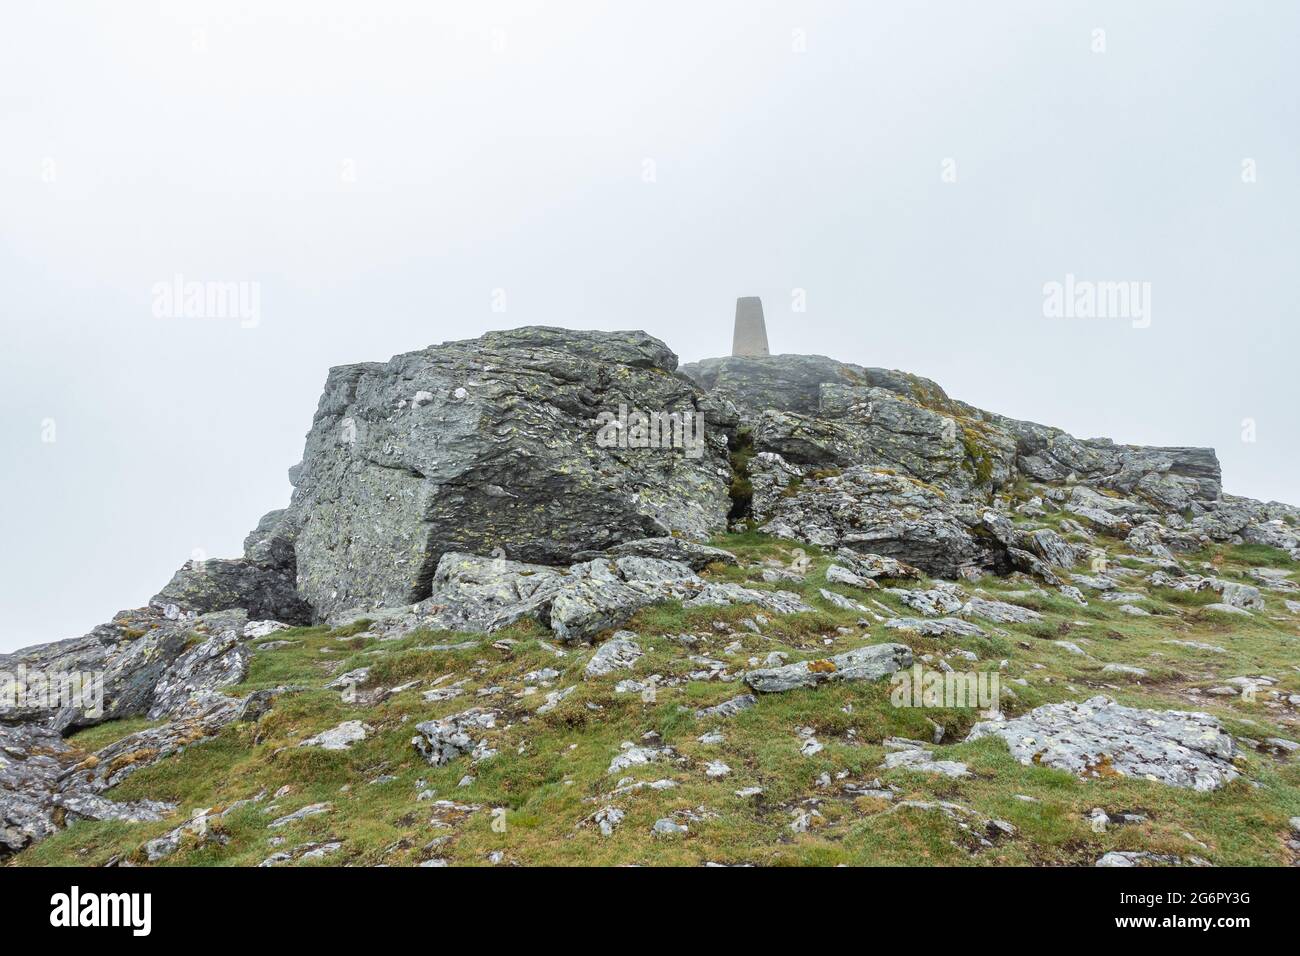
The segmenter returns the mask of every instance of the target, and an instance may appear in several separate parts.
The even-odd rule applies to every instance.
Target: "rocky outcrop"
[[[186,562],[165,587],[150,600],[151,606],[161,609],[173,608],[182,612],[198,614],[237,609],[245,611],[251,619],[280,621],[292,624],[310,624],[313,618],[311,607],[298,595],[292,561],[279,565],[240,559],[212,559]]]
[[[74,772],[84,757],[64,742],[60,735],[41,723],[13,724],[0,722],[0,855],[17,851],[54,833],[62,826],[80,819],[158,820],[174,809],[171,805],[154,801],[127,803],[108,800],[98,795],[97,788],[66,784],[65,775]]]
[[[1200,512],[1220,496],[1221,472],[1217,457],[1211,448],[1148,447],[1117,444],[1107,439],[1078,440],[1058,429],[987,414],[997,426],[1014,435],[1017,445],[1016,465],[1020,473],[1033,480],[1047,482],[1078,481],[1145,499],[1163,509],[1174,511],[1189,509]]]
[[[754,479],[753,515],[768,533],[803,541],[826,548],[844,548],[896,559],[935,575],[953,577],[965,569],[998,564],[998,552],[971,530],[979,525],[979,511],[948,497],[942,490],[912,478],[877,471],[866,466],[856,466],[820,478],[772,453],[760,453],[749,466]]]
[[[1198,790],[1214,790],[1239,776],[1232,762],[1236,748],[1232,739],[1214,718],[1202,713],[1143,710],[1125,707],[1101,696],[1084,701],[1045,705],[1013,720],[976,723],[966,740],[995,736],[1005,740],[1013,756],[1023,764],[1055,767],[1083,776],[1121,775],[1153,780],[1166,784]]]
[[[248,536],[242,557],[186,563],[150,604],[183,615],[242,609],[251,617],[295,624],[421,603],[432,596],[441,557],[451,553],[490,556],[548,568],[633,555],[682,562],[697,572],[719,556],[701,542],[736,517],[752,518],[773,534],[902,560],[934,575],[1018,568],[1049,582],[1078,555],[1046,528],[1019,542],[994,532],[980,517],[997,490],[1020,478],[1072,487],[1066,507],[1109,533],[1126,533],[1138,522],[1169,515],[1170,525],[1144,531],[1147,550],[1172,542],[1235,539],[1300,549],[1295,510],[1220,496],[1218,462],[1208,448],[1149,448],[1073,438],[1062,431],[989,413],[952,399],[934,382],[902,372],[858,366],[819,356],[730,357],[683,366],[663,343],[641,332],[582,332],[530,326],[330,370],[300,463],[289,471],[295,489],[289,507],[268,513]]]
[[[1205,514],[1220,497],[1220,466],[1212,449],[1121,445],[1106,439],[1077,439],[1061,430],[987,412],[951,398],[934,382],[901,372],[861,367],[818,356],[783,355],[766,357],[712,359],[683,366],[682,371],[720,402],[730,402],[752,426],[755,451],[776,453],[792,463],[814,469],[859,465],[896,470],[919,480],[942,485],[949,494],[979,500],[1018,477],[1049,483],[1076,482],[1137,497],[1162,510]]]
[[[154,608],[125,611],[81,638],[23,649],[0,657],[0,670],[10,674],[22,671],[47,675],[78,675],[86,681],[98,674],[102,685],[96,688],[87,683],[79,700],[71,700],[66,693],[56,699],[52,693],[37,709],[12,711],[0,702],[0,720],[32,719],[45,724],[58,733],[114,719],[145,716],[156,719],[177,713],[194,697],[207,697],[222,687],[242,680],[250,655],[240,642],[247,617],[242,611],[172,617]]]
[[[171,618],[154,608],[123,612],[82,638],[22,650],[0,657],[0,672],[75,675],[92,683],[99,677],[103,685],[84,686],[80,697],[57,706],[51,697],[37,711],[0,710],[0,848],[17,850],[78,819],[157,820],[172,808],[153,802],[119,804],[100,795],[133,773],[213,735],[227,725],[250,714],[249,700],[228,696],[221,690],[245,679],[251,654],[242,636],[248,619],[241,610]],[[162,724],[130,734],[89,756],[63,740],[64,732],[124,717],[147,717]]]

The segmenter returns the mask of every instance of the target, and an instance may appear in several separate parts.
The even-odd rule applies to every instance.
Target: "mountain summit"
[[[1258,753],[1289,752],[1299,694],[1282,686],[1275,644],[1295,628],[1300,508],[1225,495],[1213,449],[1122,445],[977,409],[917,375],[803,355],[768,355],[760,303],[738,300],[735,355],[688,364],[646,332],[579,332],[541,326],[502,331],[329,371],[286,507],[261,518],[239,557],[186,563],[145,608],[124,611],[84,636],[0,657],[0,847],[33,861],[92,845],[101,862],[215,861],[284,863],[329,858],[416,863],[514,852],[521,862],[576,862],[562,846],[576,833],[610,861],[710,859],[774,861],[826,827],[843,855],[867,828],[903,807],[934,818],[960,853],[1074,862],[1065,847],[1132,860],[1200,858],[1216,834],[1171,850],[1167,833],[1195,829],[1196,809],[1176,801],[1150,852],[1113,849],[1091,822],[1050,834],[972,790],[965,801],[900,799],[920,781],[963,782],[999,774],[1042,801],[1057,784],[1035,774],[1072,773],[1065,814],[1106,802],[1086,789],[1098,777],[1133,780],[1128,806],[1151,805],[1141,786],[1212,791],[1265,772]],[[990,701],[898,704],[885,686],[922,667],[1006,681]],[[477,825],[485,807],[547,808],[546,838],[486,849],[499,831]],[[1239,702],[1261,726],[1246,745],[1202,706]],[[95,698],[62,696],[50,675],[91,675]],[[1242,792],[1246,813],[1270,820],[1279,812],[1268,789]],[[1225,841],[1222,861],[1260,860],[1283,851]],[[871,838],[852,860],[907,861],[906,853]],[[203,752],[225,769],[210,779],[178,781]]]

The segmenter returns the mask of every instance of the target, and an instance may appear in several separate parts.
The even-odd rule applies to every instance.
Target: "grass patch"
[[[1012,717],[1041,704],[1105,694],[1126,705],[1159,709],[1199,709],[1221,717],[1233,732],[1255,739],[1296,736],[1286,714],[1262,694],[1254,701],[1205,695],[1203,691],[1235,675],[1265,673],[1279,678],[1278,693],[1300,693],[1294,623],[1203,612],[1219,595],[1151,588],[1139,603],[1152,616],[1130,617],[1092,593],[1085,608],[1025,580],[984,577],[970,587],[1038,611],[1043,619],[1020,625],[981,624],[985,637],[925,638],[885,629],[872,615],[829,608],[782,618],[751,606],[688,609],[674,601],[642,609],[629,623],[645,653],[633,667],[598,679],[584,676],[591,647],[566,646],[529,621],[490,636],[424,631],[391,642],[365,637],[365,626],[292,628],[266,639],[290,644],[255,652],[247,679],[230,693],[288,685],[269,712],[136,773],[106,795],[117,800],[162,799],[178,803],[178,813],[159,823],[77,823],[10,860],[9,865],[100,865],[115,859],[144,865],[142,846],[201,810],[255,800],[220,821],[221,842],[186,841],[163,865],[251,865],[306,844],[338,840],[340,851],[312,865],[413,865],[437,856],[456,865],[488,865],[491,853],[525,865],[698,865],[706,861],[768,865],[1091,865],[1108,850],[1128,849],[1201,856],[1219,865],[1287,865],[1287,819],[1300,814],[1300,764],[1244,748],[1239,765],[1243,780],[1208,794],[1132,779],[1082,780],[1063,772],[1017,763],[999,740],[962,741],[981,715],[970,709],[894,707],[886,683],[838,683],[766,696],[733,717],[697,717],[697,711],[744,693],[743,672],[781,654],[787,662],[825,657],[866,644],[895,640],[960,670],[998,671]],[[794,592],[817,607],[831,557],[821,550],[752,530],[713,541],[739,556],[742,567],[711,566],[706,578]],[[415,725],[475,707],[497,710],[497,727],[486,736],[497,755],[479,762],[464,754],[439,767],[427,764],[411,745]],[[936,757],[966,762],[973,776],[957,780],[901,769],[883,770],[886,736],[930,739],[942,727]],[[1014,825],[1016,833],[985,848],[942,812],[893,808],[901,800],[949,801]],[[348,701],[324,686],[340,673],[369,666],[365,689],[415,686],[367,705]],[[347,751],[300,748],[303,740],[345,720],[363,720],[370,734]],[[153,724],[133,718],[79,731],[72,743],[89,751]],[[1280,567],[1276,553],[1216,547],[1208,555],[1228,572],[1257,560]],[[673,748],[664,760],[608,770],[625,743]],[[1145,821],[1093,833],[1086,814],[1094,807],[1143,813]],[[871,608],[915,617],[892,594],[844,588]],[[843,784],[876,780],[896,789],[896,801],[845,794]],[[807,563],[802,580],[760,581],[764,567],[788,568],[801,551]],[[271,831],[269,822],[312,803],[330,803],[330,811]],[[607,805],[626,813],[613,836],[602,836],[590,816]],[[653,823],[666,815],[687,823],[685,837],[654,837]],[[821,815],[806,834],[790,830],[795,813],[815,808]],[[1141,667],[1146,677],[1103,672],[1106,662]],[[459,695],[426,701],[425,691],[456,686]],[[761,614],[769,620],[756,634],[744,622]],[[715,761],[731,768],[724,778],[706,775]],[[1088,656],[1067,653],[1056,640],[1075,642]],[[549,693],[571,688],[569,695],[542,709]],[[735,796],[744,787],[762,787],[758,797]],[[617,689],[627,679],[654,691]],[[666,780],[673,786],[616,789]],[[808,735],[823,749],[805,754]],[[1135,573],[1122,586],[1142,590]]]

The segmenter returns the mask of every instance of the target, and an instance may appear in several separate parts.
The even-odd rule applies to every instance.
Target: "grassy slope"
[[[832,609],[819,595],[828,559],[806,547],[814,566],[803,583],[786,585],[822,611],[773,620],[762,635],[715,626],[751,615],[747,608],[685,610],[673,604],[645,610],[631,624],[649,651],[630,674],[583,681],[588,649],[569,648],[562,658],[544,645],[552,636],[533,626],[483,636],[422,633],[384,644],[348,631],[308,628],[275,635],[299,644],[256,654],[246,681],[231,694],[288,683],[319,688],[338,672],[369,665],[372,687],[421,680],[421,685],[369,708],[345,704],[337,692],[320,689],[284,696],[259,723],[230,726],[220,736],[133,775],[109,796],[176,800],[182,811],[168,821],[148,824],[79,823],[14,858],[9,865],[100,864],[119,856],[143,863],[142,843],[175,827],[192,812],[288,787],[286,795],[237,810],[220,824],[227,844],[187,842],[166,865],[250,865],[300,844],[340,839],[345,846],[321,864],[410,865],[436,856],[458,865],[486,864],[495,850],[516,864],[698,864],[705,861],[765,864],[1091,864],[1108,849],[1139,849],[1202,857],[1223,865],[1280,865],[1290,861],[1284,842],[1288,817],[1300,815],[1300,764],[1247,749],[1239,760],[1244,777],[1215,793],[1196,793],[1130,778],[1081,780],[1062,772],[1017,764],[998,740],[938,746],[935,756],[966,761],[975,776],[961,781],[902,770],[880,771],[885,735],[930,739],[929,716],[947,728],[946,741],[959,741],[976,718],[975,712],[892,708],[887,684],[834,685],[761,698],[758,707],[727,720],[696,720],[694,710],[746,691],[742,684],[694,681],[659,690],[654,701],[612,691],[620,677],[687,674],[692,652],[729,662],[732,674],[777,649],[799,660],[885,640],[905,640],[920,655],[959,646],[979,654],[979,670],[1010,660],[1002,680],[1017,696],[1004,708],[1013,715],[1036,705],[1105,693],[1133,706],[1208,710],[1240,736],[1296,738],[1295,711],[1237,698],[1188,699],[1187,687],[1208,688],[1236,675],[1269,674],[1296,694],[1300,618],[1287,613],[1277,592],[1265,592],[1269,611],[1250,619],[1220,615],[1177,592],[1154,594],[1143,604],[1154,616],[1136,619],[1097,599],[1085,609],[1055,595],[1016,599],[1045,613],[1044,621],[1002,627],[1006,635],[966,639],[925,639],[858,625],[859,614]],[[473,768],[465,756],[440,769],[425,764],[412,749],[413,724],[474,706],[496,706],[510,726],[493,737],[500,755]],[[1019,832],[990,848],[972,849],[957,826],[940,814],[921,810],[888,811],[889,803],[817,786],[817,776],[846,770],[856,782],[879,777],[911,798],[949,800],[1014,824]],[[689,761],[605,772],[620,744],[654,730]],[[296,747],[296,742],[347,719],[363,719],[375,732],[344,753]],[[1222,577],[1241,579],[1251,564],[1296,567],[1277,552],[1242,548],[1207,552]],[[563,671],[551,689],[577,684],[579,688],[548,715],[533,715],[547,689],[524,695],[521,675],[544,666]],[[717,540],[747,562],[791,555],[794,545],[754,533]],[[1092,807],[1145,813],[1148,821],[1094,833],[1084,817]],[[685,838],[653,837],[650,828],[660,816],[705,809]],[[90,751],[145,724],[136,721],[93,728],[72,739]],[[461,697],[428,705],[420,692],[443,675],[469,680]],[[606,797],[620,776],[676,780],[678,787]],[[268,820],[314,802],[332,803],[332,811],[271,832]],[[793,811],[816,797],[825,822],[804,835],[789,831]],[[606,804],[628,814],[612,837],[580,822]],[[444,812],[416,799],[421,779],[440,798],[482,809]],[[1106,661],[1141,666],[1150,672],[1142,681],[1100,673]],[[799,727],[812,727],[826,749],[811,758],[799,753]],[[1033,586],[989,577],[976,583],[992,596]],[[726,581],[756,578],[756,570],[714,568],[709,575]],[[840,586],[836,591],[904,609],[890,597]],[[703,765],[721,759],[733,769],[726,779],[708,780]],[[1169,638],[1223,646],[1226,655],[1171,645]],[[705,643],[689,650],[660,635],[701,634]],[[476,640],[471,649],[432,652],[421,645]],[[715,727],[726,735],[722,744],[702,745],[695,738]],[[1073,640],[1092,657],[1079,658],[1051,641]],[[734,796],[735,789],[762,786],[758,799]],[[505,807],[505,828],[491,826],[494,807]],[[478,700],[476,690],[499,686],[501,690]]]

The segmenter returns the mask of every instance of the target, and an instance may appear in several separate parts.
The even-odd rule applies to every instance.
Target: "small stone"
[[[610,806],[601,809],[593,816],[593,820],[597,824],[602,835],[607,837],[611,835],[616,827],[620,825],[625,817],[625,810]]]
[[[344,721],[337,726],[301,742],[298,746],[303,747],[316,747],[326,750],[347,750],[355,743],[366,739],[370,728],[358,720]]]
[[[292,813],[275,820],[268,825],[270,829],[276,829],[309,817],[329,812],[333,806],[328,803],[319,803],[306,806]]]
[[[654,835],[663,837],[684,835],[688,832],[688,827],[677,823],[670,818],[660,818],[653,826],[652,831]]]

